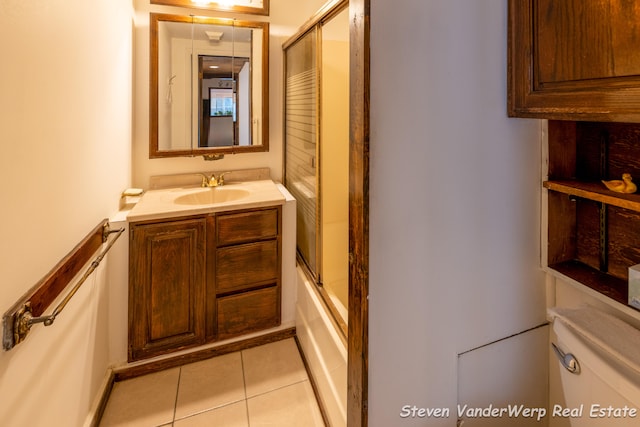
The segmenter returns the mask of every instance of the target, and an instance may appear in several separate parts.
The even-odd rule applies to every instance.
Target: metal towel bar
[[[42,323],[46,326],[52,325],[57,317],[63,310],[82,285],[98,266],[106,254],[111,248],[115,242],[126,229],[122,228],[115,230],[110,230],[108,222],[102,223],[102,242],[107,243],[97,257],[92,261],[90,265],[78,281],[63,299],[56,307],[50,315],[33,316],[31,299],[25,302],[11,315],[5,315],[3,321],[5,330],[3,340],[3,346],[5,350],[9,350],[14,346],[25,339],[31,327],[35,324]],[[115,233],[115,237],[109,240],[108,236]]]
[[[44,323],[45,326],[50,326],[54,322],[56,317],[64,308],[70,300],[76,293],[84,282],[99,265],[103,258],[120,235],[124,230],[124,228],[116,230],[109,230],[108,233],[117,233],[116,237],[110,240],[105,248],[91,264],[80,279],[72,289],[58,305],[51,315],[33,317],[27,312],[23,317],[22,324],[26,323],[26,327],[29,328],[34,324],[39,323]]]

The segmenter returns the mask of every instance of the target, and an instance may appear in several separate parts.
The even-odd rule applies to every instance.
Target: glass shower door
[[[319,268],[317,256],[319,242],[317,238],[318,198],[317,160],[318,156],[318,110],[316,50],[317,31],[313,29],[286,49],[285,56],[285,76],[286,80],[285,89],[285,186],[297,200],[297,249],[310,271],[317,277]]]

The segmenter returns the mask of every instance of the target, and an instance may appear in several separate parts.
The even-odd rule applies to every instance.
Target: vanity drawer
[[[278,326],[280,322],[279,286],[272,287],[225,297],[217,299],[218,339],[223,339],[260,330]]]
[[[269,209],[247,212],[216,215],[216,242],[218,246],[221,246],[275,237],[278,235],[279,211],[276,207]]]
[[[216,293],[219,294],[242,289],[266,282],[276,282],[279,276],[278,240],[269,240],[262,242],[252,243],[221,248],[216,251],[216,267],[215,271]]]

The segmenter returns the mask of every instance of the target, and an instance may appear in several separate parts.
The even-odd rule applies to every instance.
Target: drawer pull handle
[[[577,375],[580,374],[580,365],[578,361],[573,354],[569,353],[565,353],[561,350],[553,343],[551,343],[552,346],[556,355],[560,361],[563,367],[570,372]]]

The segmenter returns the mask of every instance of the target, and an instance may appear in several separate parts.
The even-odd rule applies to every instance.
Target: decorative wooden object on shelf
[[[628,173],[624,173],[621,180],[602,180],[602,183],[610,190],[619,193],[631,194],[636,192],[637,186],[632,181],[632,176]]]
[[[627,173],[638,176],[640,169],[640,125],[624,123],[602,123],[549,121],[549,180],[542,185],[549,190],[548,241],[548,263],[549,267],[626,305],[627,291],[628,267],[640,263],[640,195],[619,193],[607,189],[601,181]]]

